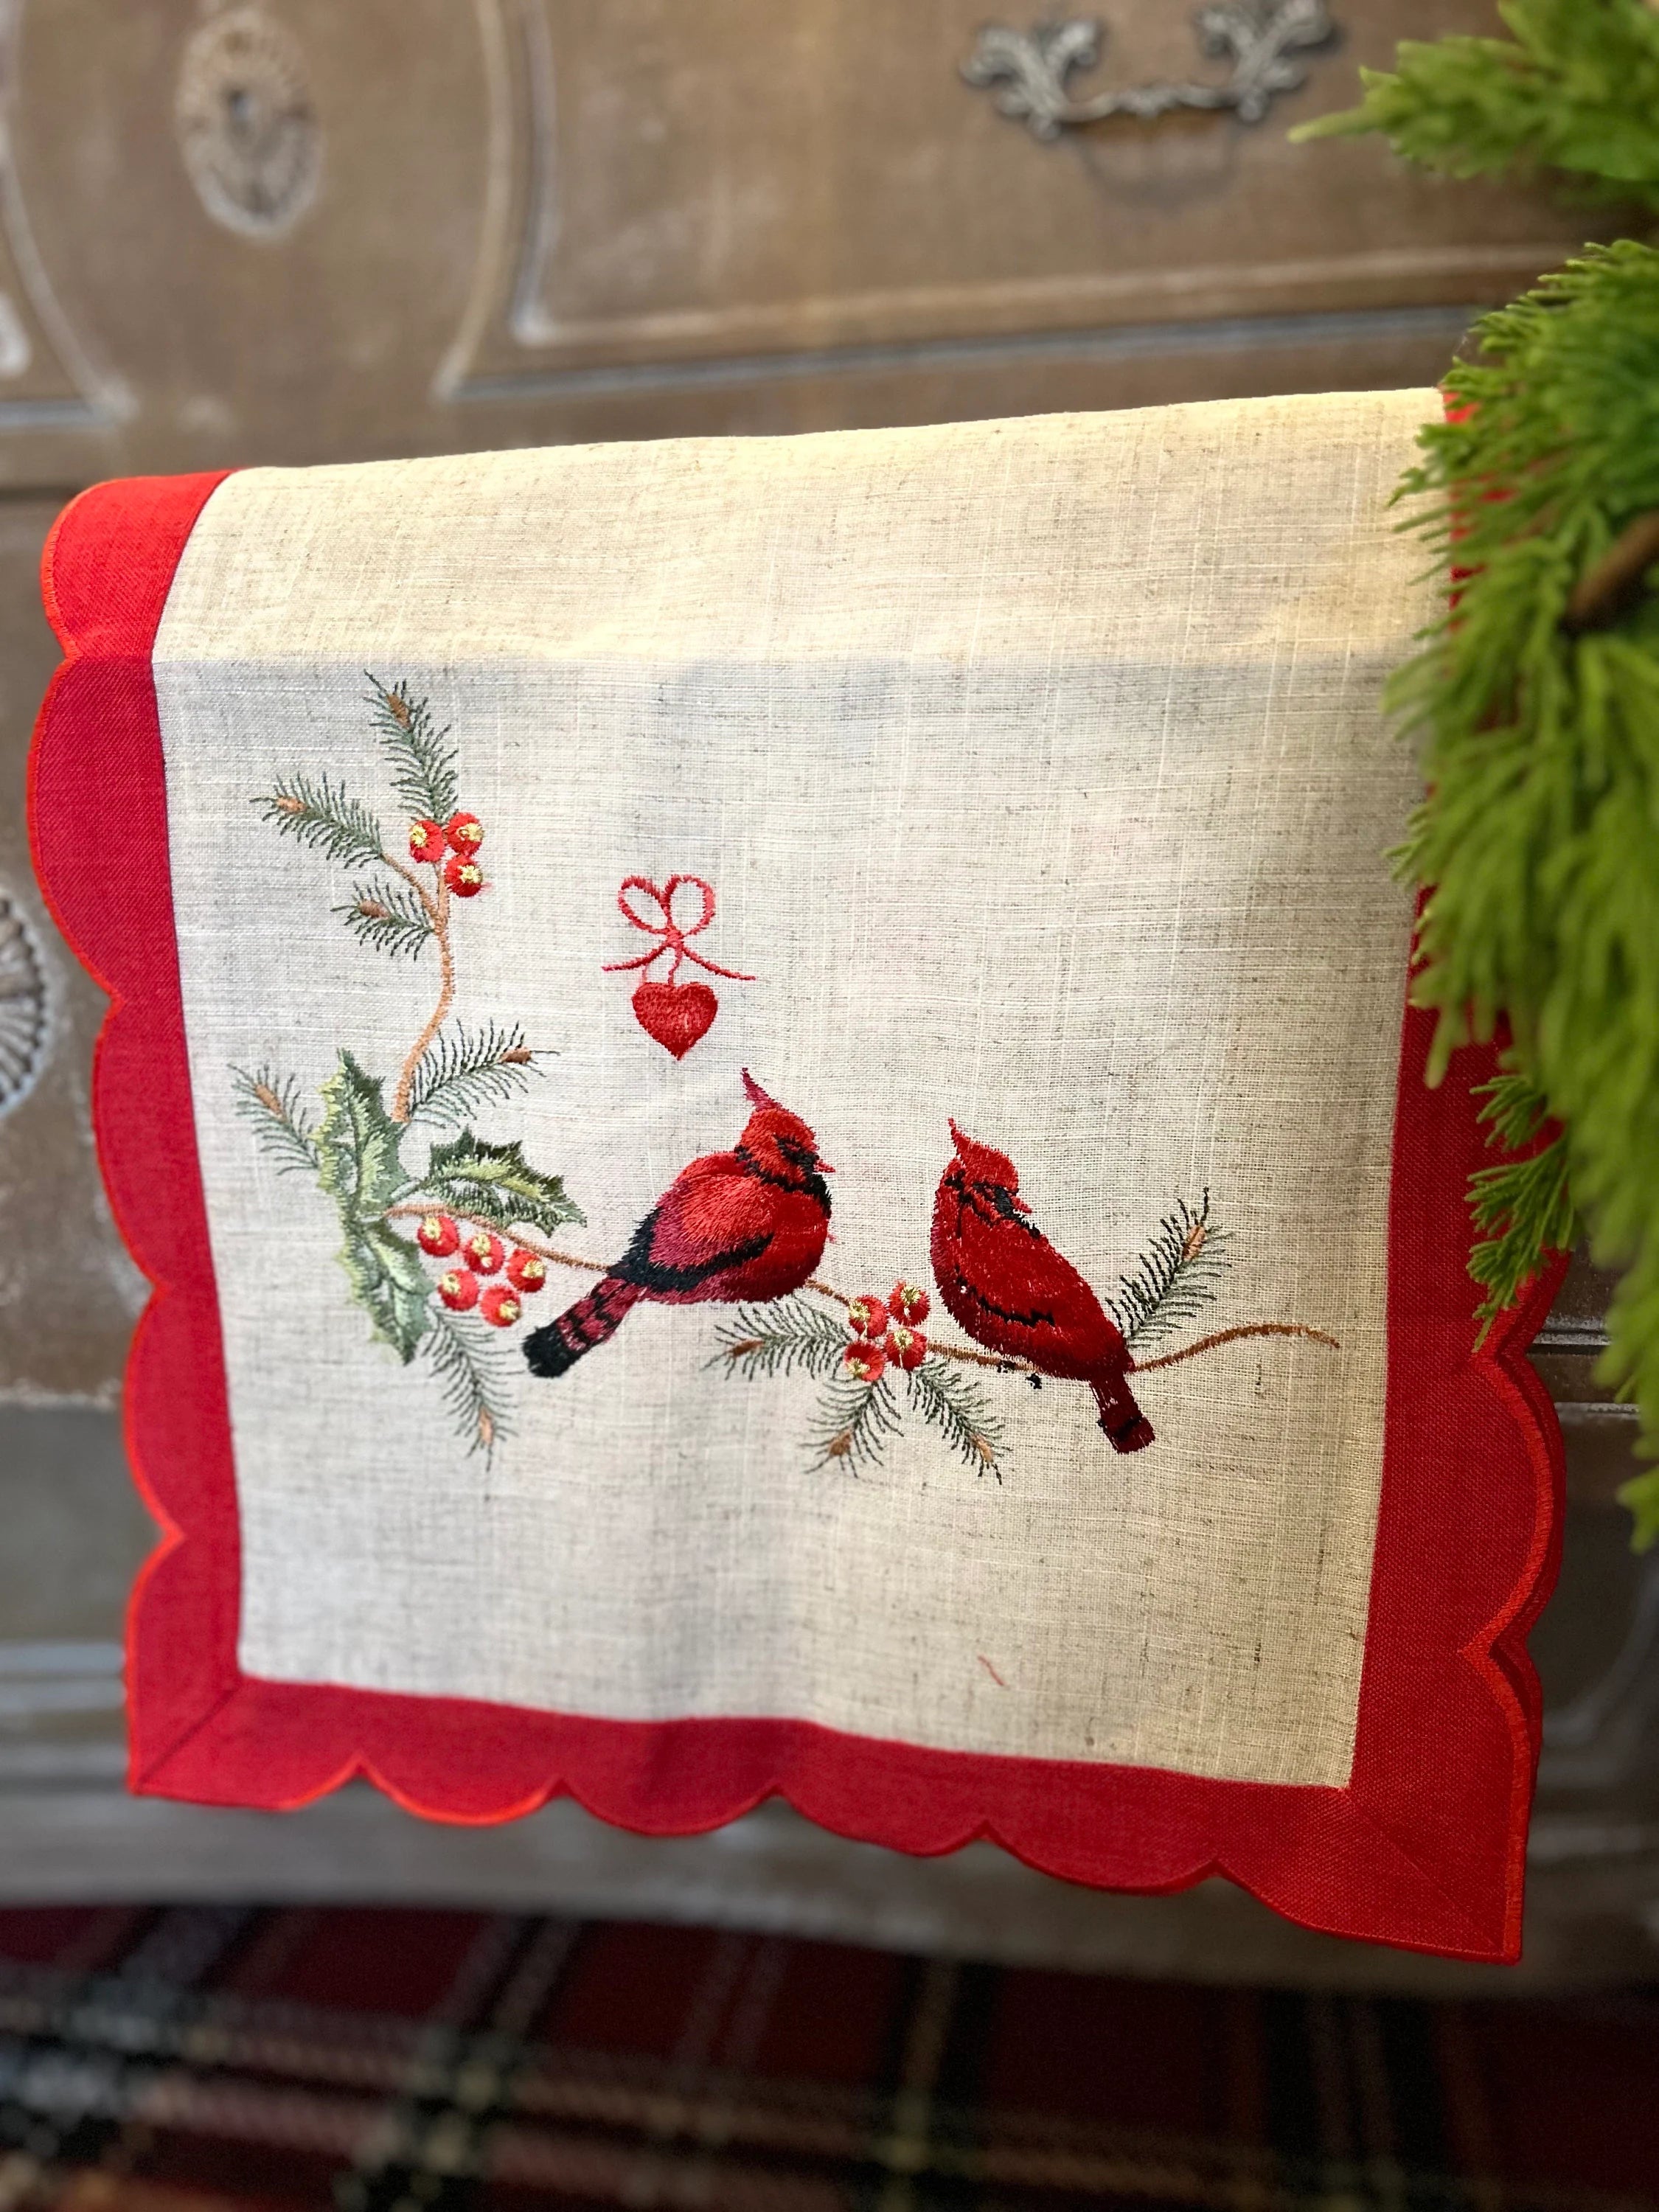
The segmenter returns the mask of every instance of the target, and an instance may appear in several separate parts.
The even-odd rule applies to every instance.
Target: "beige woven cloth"
[[[1385,863],[1413,797],[1413,769],[1379,715],[1380,686],[1431,610],[1385,503],[1435,396],[1407,391],[773,440],[678,441],[235,475],[210,500],[179,568],[155,648],[184,1004],[230,1391],[243,1550],[242,1667],[250,1674],[611,1716],[778,1715],[933,1747],[1139,1764],[1269,1782],[1340,1785],[1352,1759],[1383,1432],[1385,1210],[1410,908]],[[434,1007],[438,964],[355,943],[338,916],[375,872],[301,847],[255,801],[306,776],[372,809],[398,856],[408,832],[363,672],[451,726],[462,805],[483,823],[487,894],[451,908],[455,1031],[516,1024],[541,1058],[522,1094],[484,1102],[468,1126],[561,1175],[586,1218],[551,1241],[606,1262],[685,1163],[737,1139],[744,1067],[811,1124],[836,1171],[825,1279],[847,1294],[930,1281],[927,1225],[952,1118],[1011,1156],[1044,1232],[1106,1297],[1166,1215],[1209,1197],[1215,1297],[1165,1341],[1278,1319],[1334,1337],[1248,1337],[1136,1379],[1157,1443],[1115,1454],[1083,1387],[951,1366],[995,1419],[998,1477],[967,1463],[889,1377],[901,1427],[861,1468],[812,1448],[825,1382],[810,1373],[751,1375],[720,1358],[719,1308],[647,1305],[560,1381],[530,1376],[514,1331],[465,1323],[499,1361],[507,1419],[487,1455],[451,1419],[428,1341],[405,1367],[350,1296],[335,1202],[260,1145],[231,1072],[280,1076],[313,1103],[347,1050],[386,1090]],[[695,946],[733,971],[708,1035],[677,1061],[635,1021],[621,962],[649,948],[615,904],[624,877],[711,884],[718,913]],[[590,1279],[554,1266],[529,1321],[548,1319]],[[404,1166],[453,1133],[411,1127]]]

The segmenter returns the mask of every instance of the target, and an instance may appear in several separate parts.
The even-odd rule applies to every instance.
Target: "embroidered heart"
[[[715,993],[701,981],[684,984],[642,981],[632,994],[631,1004],[639,1025],[677,1060],[682,1059],[712,1026],[719,1009]]]

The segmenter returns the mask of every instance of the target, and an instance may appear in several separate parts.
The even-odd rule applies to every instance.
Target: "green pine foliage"
[[[392,769],[393,786],[412,818],[445,823],[457,809],[459,791],[456,750],[448,742],[448,727],[439,729],[428,702],[414,696],[406,683],[389,687],[365,671],[371,690],[367,701],[373,711],[374,725]]]
[[[349,902],[334,909],[360,941],[395,957],[417,956],[435,934],[428,910],[414,890],[398,882],[354,884]]]
[[[878,1463],[887,1441],[902,1428],[902,1409],[896,1385],[903,1384],[903,1404],[935,1431],[975,1473],[999,1474],[1004,1431],[982,1388],[935,1353],[908,1371],[892,1364],[872,1386],[847,1376],[842,1360],[849,1342],[845,1320],[797,1295],[766,1304],[741,1305],[715,1331],[719,1350],[708,1364],[754,1378],[805,1374],[825,1384],[812,1434],[819,1467],[842,1462],[854,1468]]]
[[[1206,1189],[1197,1210],[1179,1200],[1174,1211],[1164,1218],[1148,1246],[1128,1272],[1121,1277],[1118,1295],[1107,1304],[1129,1349],[1144,1352],[1188,1323],[1217,1296],[1228,1263],[1228,1235],[1210,1224],[1210,1195]]]
[[[519,1094],[538,1071],[521,1029],[517,1024],[503,1025],[491,1022],[475,1030],[460,1024],[440,1032],[417,1066],[410,1091],[410,1117],[457,1127],[483,1105],[504,1103]]]
[[[515,1097],[538,1068],[517,1024],[468,1028],[453,1016],[454,915],[437,885],[386,847],[377,813],[328,776],[295,773],[254,802],[265,821],[330,860],[360,872],[346,903],[333,909],[360,942],[393,958],[418,957],[430,940],[438,944],[443,979],[437,1012],[417,1035],[401,1068],[374,1075],[348,1049],[320,1086],[321,1116],[308,1114],[297,1082],[267,1067],[232,1071],[237,1109],[282,1171],[306,1170],[336,1206],[343,1237],[338,1256],[350,1293],[378,1338],[408,1367],[419,1358],[431,1369],[450,1418],[471,1449],[489,1455],[507,1429],[514,1362],[485,1322],[447,1310],[420,1243],[402,1226],[427,1210],[451,1212],[510,1237],[584,1221],[560,1177],[534,1166],[518,1141],[490,1142],[467,1126],[476,1109]],[[373,724],[400,808],[411,817],[444,823],[458,811],[457,753],[425,700],[368,676]],[[404,1141],[417,1121],[428,1155],[418,1174],[404,1164]]]
[[[383,841],[380,823],[371,811],[325,776],[316,778],[298,775],[281,781],[271,793],[262,795],[254,801],[264,818],[283,831],[345,866],[360,866],[380,861],[383,856]]]
[[[484,1327],[467,1316],[453,1314],[434,1302],[431,1306],[422,1350],[439,1379],[446,1409],[457,1431],[468,1440],[469,1451],[483,1451],[487,1460],[495,1446],[510,1431],[511,1383],[514,1370],[511,1356]]]
[[[716,1330],[717,1352],[708,1364],[754,1376],[770,1377],[803,1372],[822,1380],[834,1376],[840,1370],[848,1340],[845,1322],[797,1295],[763,1304],[740,1304]]]
[[[939,1356],[929,1356],[915,1370],[899,1370],[910,1403],[976,1475],[989,1472],[1000,1482],[1000,1458],[1003,1445],[1003,1431],[983,1389]]]
[[[1470,1210],[1481,1238],[1472,1249],[1468,1272],[1486,1293],[1478,1311],[1485,1329],[1516,1302],[1551,1253],[1570,1249],[1577,1237],[1565,1137],[1558,1130],[1540,1144],[1549,1123],[1548,1101],[1530,1078],[1513,1070],[1500,1074],[1476,1091],[1485,1100],[1480,1115],[1494,1147],[1510,1156],[1470,1178]]]
[[[1626,589],[1586,600],[1583,589],[1644,534],[1659,505],[1659,252],[1629,241],[1595,250],[1479,325],[1480,358],[1453,367],[1446,385],[1456,420],[1431,423],[1420,435],[1424,458],[1401,489],[1431,501],[1419,526],[1461,578],[1455,605],[1425,634],[1422,652],[1394,678],[1389,700],[1419,743],[1428,791],[1400,858],[1404,873],[1433,890],[1424,911],[1417,1000],[1437,1014],[1432,1079],[1460,1043],[1509,1030],[1511,1085],[1488,1097],[1488,1117],[1505,1139],[1535,1139],[1547,1113],[1565,1133],[1524,1172],[1481,1181],[1474,1204],[1490,1237],[1479,1263],[1492,1297],[1515,1289],[1582,1216],[1599,1260],[1627,1270],[1611,1308],[1605,1376],[1638,1401],[1644,1450],[1659,1456],[1659,563],[1634,570]],[[1626,1486],[1642,1544],[1659,1540],[1659,1472]]]
[[[260,1147],[276,1161],[279,1173],[302,1171],[316,1174],[318,1169],[317,1125],[306,1110],[297,1078],[283,1076],[267,1064],[254,1071],[231,1070],[236,1110],[249,1124]]]
[[[822,1398],[811,1437],[817,1467],[840,1465],[853,1472],[878,1464],[887,1442],[899,1433],[902,1424],[900,1410],[889,1377],[885,1374],[872,1384],[851,1379],[830,1383]]]
[[[1501,0],[1498,10],[1512,39],[1452,36],[1431,44],[1402,42],[1393,72],[1362,69],[1364,100],[1352,111],[1322,117],[1291,134],[1297,139],[1381,132],[1402,158],[1458,178],[1547,168],[1573,180],[1582,197],[1634,202],[1659,210],[1659,9],[1644,0]]]

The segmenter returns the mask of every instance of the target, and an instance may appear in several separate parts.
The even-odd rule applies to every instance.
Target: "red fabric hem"
[[[1389,1407],[1382,1495],[1353,1771],[1342,1790],[1225,1782],[1149,1769],[934,1751],[790,1721],[744,1718],[641,1723],[250,1678],[238,1667],[239,1527],[222,1343],[189,1084],[168,866],[164,767],[149,655],[178,559],[217,475],[106,484],[68,508],[46,550],[46,604],[67,654],[42,709],[31,763],[30,817],[39,874],[59,927],[112,1000],[95,1061],[94,1121],[112,1201],[131,1251],[155,1287],[128,1365],[126,1430],[137,1482],[164,1532],[131,1601],[129,1657],[134,1790],[209,1803],[291,1808],[363,1774],[414,1813],[463,1824],[509,1820],[566,1793],[608,1821],[652,1835],[706,1831],[777,1795],[829,1830],[927,1856],[988,1836],[1041,1870],[1094,1887],[1165,1892],[1222,1872],[1292,1919],[1331,1932],[1484,1960],[1518,1955],[1526,1826],[1538,1747],[1539,1697],[1523,1638],[1555,1577],[1563,1468],[1559,1432],[1546,1393],[1522,1356],[1559,1279],[1553,1273],[1479,1347],[1466,1257],[1465,1179],[1484,1149],[1469,1090],[1490,1071],[1490,1054],[1462,1054],[1456,1077],[1432,1092],[1423,1083],[1431,1019],[1404,1015],[1389,1232]]]

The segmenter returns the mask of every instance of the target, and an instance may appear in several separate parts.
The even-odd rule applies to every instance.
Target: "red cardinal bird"
[[[1029,1361],[1042,1375],[1089,1382],[1098,1404],[1100,1426],[1119,1452],[1139,1450],[1154,1441],[1154,1433],[1124,1379],[1133,1365],[1122,1335],[1081,1274],[1059,1253],[1030,1217],[1030,1206],[1018,1195],[1018,1172],[1006,1154],[969,1138],[951,1121],[957,1156],[945,1168],[937,1190],[931,1238],[932,1265],[945,1306],[969,1336],[994,1352]]]
[[[562,1376],[582,1356],[613,1335],[629,1310],[641,1299],[676,1304],[714,1301],[769,1301],[799,1290],[822,1260],[831,1206],[814,1133],[803,1121],[771,1099],[744,1069],[743,1085],[754,1109],[734,1149],[699,1158],[684,1168],[639,1226],[624,1253],[586,1297],[525,1340],[525,1355],[532,1374],[549,1378]]]

